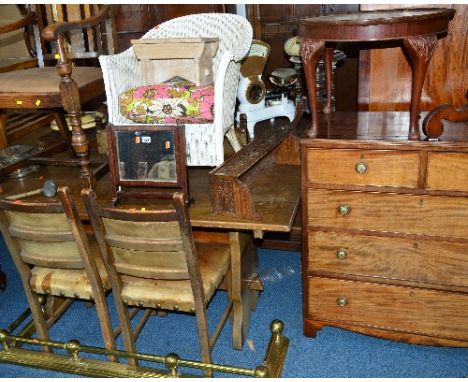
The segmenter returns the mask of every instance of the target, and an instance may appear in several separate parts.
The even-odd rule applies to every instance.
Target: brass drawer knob
[[[363,174],[367,172],[368,168],[368,166],[366,162],[360,161],[355,166],[355,171],[360,174]]]
[[[348,303],[348,301],[346,297],[342,296],[341,296],[337,298],[336,302],[338,306],[343,307],[347,305]]]
[[[347,215],[351,213],[351,207],[349,205],[345,204],[341,204],[338,208],[338,212],[343,216]]]
[[[341,248],[336,251],[336,255],[338,259],[342,260],[347,258],[348,254],[347,250],[343,248]]]

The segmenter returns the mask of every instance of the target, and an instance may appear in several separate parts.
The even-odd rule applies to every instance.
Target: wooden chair
[[[195,242],[183,193],[175,193],[173,197],[174,209],[145,211],[99,206],[94,193],[91,189],[83,189],[82,195],[103,256],[109,265],[108,270],[116,306],[127,351],[135,352],[135,342],[128,315],[128,306],[136,306],[148,308],[195,313],[198,329],[202,362],[211,362],[211,351],[228,317],[232,307],[230,287],[231,269],[229,244],[214,242]],[[224,278],[228,289],[229,302],[213,334],[209,337],[206,306]],[[129,363],[137,364],[133,358]]]
[[[115,53],[114,34],[111,6],[83,5],[71,5],[61,6],[52,4],[38,6],[38,12],[30,11],[20,20],[0,30],[5,32],[32,26],[38,62],[38,67],[0,73],[0,150],[9,144],[9,133],[6,127],[6,110],[11,109],[48,109],[53,111],[62,137],[69,140],[78,158],[77,165],[81,166],[81,176],[83,180],[83,186],[95,186],[89,163],[89,143],[82,129],[80,117],[82,104],[105,94],[101,69],[97,66],[77,66],[82,62],[89,65],[89,59],[95,59],[102,53]],[[56,10],[50,14],[57,16],[53,20],[58,22],[45,26],[42,32],[43,41],[39,33],[39,26],[43,24],[46,13],[43,7],[51,7]],[[65,110],[70,116],[72,133],[70,134],[64,115]],[[45,65],[50,58],[58,60],[55,67]],[[48,42],[50,46],[50,55],[45,48]],[[15,131],[16,137],[20,137],[22,133]],[[71,21],[73,14],[78,18]],[[23,133],[28,135],[30,130]]]
[[[88,240],[68,187],[59,187],[57,192],[61,202],[39,203],[30,203],[20,200],[0,199],[0,229],[20,276],[31,311],[37,334],[39,339],[49,339],[48,329],[73,300],[92,300],[95,304],[101,328],[104,345],[107,349],[116,349],[105,294],[110,288],[106,270],[96,242]],[[53,302],[57,310],[48,309],[51,317],[44,316],[39,299],[44,294],[52,305]],[[62,300],[62,305],[56,305]]]

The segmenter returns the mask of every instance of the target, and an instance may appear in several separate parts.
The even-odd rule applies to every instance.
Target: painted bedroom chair
[[[194,38],[219,38],[219,46],[216,54],[213,59],[214,91],[214,110],[212,114],[212,120],[194,123],[185,123],[187,165],[192,166],[216,166],[224,162],[224,154],[223,141],[226,136],[236,152],[241,147],[234,131],[234,112],[236,101],[236,96],[240,72],[240,62],[249,50],[252,40],[252,27],[246,18],[237,15],[221,13],[207,13],[184,16],[170,20],[159,25],[145,34],[141,39]],[[146,85],[143,80],[141,68],[132,46],[128,50],[116,55],[103,55],[99,57],[104,77],[110,123],[116,125],[137,125],[139,124],[121,114],[119,106],[119,97],[130,89],[134,89]]]

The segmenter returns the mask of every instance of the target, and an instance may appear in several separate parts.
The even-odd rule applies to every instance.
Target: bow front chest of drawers
[[[313,337],[322,326],[335,326],[374,336],[413,343],[452,346],[468,346],[468,129],[460,127],[447,131],[441,142],[411,141],[407,140],[408,113],[337,113],[322,117],[319,126],[319,135],[317,139],[301,138],[303,221],[303,264],[304,334]]]

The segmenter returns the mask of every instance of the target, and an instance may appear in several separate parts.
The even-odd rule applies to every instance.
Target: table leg
[[[330,114],[332,111],[332,66],[334,50],[333,48],[325,48],[323,56],[324,64],[324,69],[326,85],[326,92],[327,94],[326,99],[326,103],[323,108],[323,112],[326,114]]]
[[[258,302],[260,292],[263,288],[257,277],[257,254],[252,235],[238,232],[230,232],[229,237],[231,249],[232,278],[231,295],[233,302],[233,332],[232,336],[234,349],[241,350],[245,341],[249,328],[251,312],[254,310]]]
[[[312,123],[311,127],[307,132],[307,136],[311,138],[316,138],[318,131],[317,98],[316,73],[317,65],[320,57],[325,46],[325,41],[319,41],[308,38],[304,38],[301,43],[301,51],[300,49],[307,84]]]
[[[404,44],[409,54],[410,64],[412,68],[412,87],[410,111],[410,122],[408,138],[411,140],[419,140],[420,136],[418,120],[420,111],[420,101],[423,85],[426,77],[428,66],[437,45],[437,36],[433,34],[431,35],[410,37],[404,40]]]

